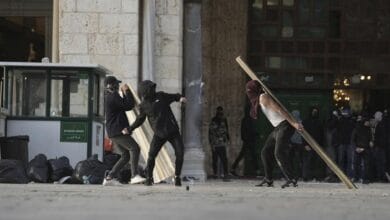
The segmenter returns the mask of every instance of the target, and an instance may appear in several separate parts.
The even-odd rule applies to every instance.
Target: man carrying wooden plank
[[[265,172],[265,177],[260,184],[255,186],[264,186],[265,184],[270,187],[273,186],[273,176],[272,178],[274,156],[286,180],[286,183],[282,185],[282,188],[287,187],[291,185],[297,187],[297,181],[293,175],[291,164],[288,155],[289,141],[295,130],[302,130],[303,126],[290,117],[290,115],[286,112],[267,94],[263,90],[259,82],[255,80],[251,80],[246,85],[246,92],[251,104],[251,109],[250,114],[252,118],[256,119],[257,117],[259,106],[264,114],[274,127],[274,129],[268,137],[261,152],[261,156]]]

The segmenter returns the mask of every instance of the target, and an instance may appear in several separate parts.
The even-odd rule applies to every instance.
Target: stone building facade
[[[146,79],[152,79],[158,84],[158,89],[174,93],[178,92],[185,93],[190,85],[188,80],[190,72],[185,65],[185,56],[199,63],[201,93],[197,94],[200,107],[200,120],[187,122],[182,116],[187,111],[178,104],[173,104],[174,113],[184,127],[189,123],[195,123],[201,137],[195,151],[190,151],[196,155],[207,155],[199,157],[201,162],[209,173],[211,165],[208,138],[208,125],[215,112],[215,108],[220,105],[224,107],[228,118],[232,142],[229,148],[229,156],[230,162],[236,156],[241,144],[240,139],[240,120],[244,109],[245,97],[243,88],[245,81],[245,76],[234,60],[239,54],[245,58],[246,52],[246,41],[248,0],[91,0],[38,0],[34,1],[6,0],[0,4],[5,8],[0,10],[0,16],[14,16],[17,11],[17,16],[30,15],[27,11],[31,11],[33,16],[46,16],[46,39],[44,56],[50,57],[53,62],[77,64],[95,63],[104,66],[124,82],[129,84],[136,90],[139,81]],[[192,43],[187,41],[187,49],[183,44],[193,32],[201,39],[192,49]],[[185,21],[191,21],[195,18],[199,20],[194,29],[187,27]],[[200,55],[196,57],[191,57],[191,50],[198,50]],[[187,156],[187,161],[191,161],[191,156]],[[16,61],[26,61],[22,58]]]

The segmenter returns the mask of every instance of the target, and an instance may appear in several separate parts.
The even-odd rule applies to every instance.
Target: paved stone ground
[[[358,185],[359,190],[348,190],[343,184],[313,183],[300,183],[299,187],[283,189],[279,187],[282,182],[276,182],[276,188],[263,188],[253,187],[258,181],[250,180],[235,180],[226,183],[215,180],[204,183],[196,183],[187,191],[185,185],[181,187],[175,187],[169,184],[160,184],[148,187],[142,185],[117,187],[103,187],[99,185],[71,185],[37,184],[18,185],[0,184],[0,220],[48,220],[91,219],[95,220],[138,219],[166,219],[173,220],[226,219],[255,220],[264,219],[285,219],[294,220],[313,219],[317,220],[326,219],[355,220],[390,219],[390,184],[380,184]]]

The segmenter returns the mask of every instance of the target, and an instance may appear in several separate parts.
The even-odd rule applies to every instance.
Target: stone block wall
[[[162,90],[171,93],[182,93],[182,52],[183,48],[182,44],[183,40],[183,0],[155,0],[156,15],[155,19],[155,80],[157,84],[157,90]],[[179,103],[172,103],[172,109],[178,120],[180,122],[181,109]]]
[[[138,66],[138,0],[60,0],[59,31],[59,50],[60,62],[80,64],[87,63],[96,63],[104,66],[125,82],[131,84],[135,89],[137,84]]]
[[[59,48],[60,62],[81,64],[86,63],[96,63],[104,66],[110,70],[123,81],[131,84],[135,90],[136,88],[138,69],[138,45],[139,41],[138,32],[139,0],[60,0],[59,37]],[[155,78],[158,85],[158,90],[163,90],[169,92],[182,92],[182,36],[183,2],[180,0],[154,0],[156,8],[155,21]],[[174,103],[173,108],[176,115],[179,116],[181,111],[178,105]]]
[[[203,144],[206,154],[206,170],[208,174],[212,174],[211,163],[211,150],[208,141],[208,127],[212,117],[215,115],[215,110],[218,105],[223,106],[227,117],[230,131],[231,143],[228,149],[228,158],[229,166],[231,166],[241,147],[240,124],[244,111],[245,97],[245,89],[246,77],[234,59],[240,55],[245,59],[247,47],[247,22],[248,0],[203,0],[202,10],[203,64],[203,76],[205,84],[204,88],[203,131]]]

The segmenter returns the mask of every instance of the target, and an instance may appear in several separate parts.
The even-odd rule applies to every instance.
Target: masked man
[[[133,124],[129,128],[130,133],[144,122],[147,117],[151,125],[154,135],[151,142],[148,157],[146,171],[147,178],[144,184],[149,186],[153,184],[153,171],[155,164],[155,160],[161,148],[167,141],[171,143],[174,149],[176,158],[175,165],[175,186],[181,186],[181,180],[180,176],[183,163],[183,158],[184,154],[183,149],[183,143],[181,135],[179,131],[179,127],[171,109],[170,104],[175,101],[179,101],[185,104],[186,100],[181,94],[170,94],[163,92],[156,92],[156,84],[148,80],[144,80],[140,85],[139,91],[142,101],[140,105],[140,113]]]

